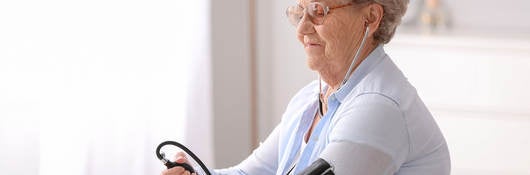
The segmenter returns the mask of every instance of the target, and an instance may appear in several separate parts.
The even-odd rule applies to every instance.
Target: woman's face
[[[297,38],[304,46],[305,51],[308,58],[307,62],[310,69],[321,72],[329,72],[342,71],[346,70],[349,66],[361,41],[364,34],[365,26],[361,11],[360,5],[355,4],[353,5],[330,10],[326,16],[324,22],[320,25],[316,25],[309,19],[309,15],[305,14],[297,27]],[[310,2],[319,2],[331,8],[346,4],[349,1],[339,0],[299,0],[298,4],[305,9]]]

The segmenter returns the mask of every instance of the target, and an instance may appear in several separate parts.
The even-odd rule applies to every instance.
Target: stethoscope
[[[211,175],[210,171],[208,169],[204,164],[193,152],[183,145],[177,142],[173,141],[165,141],[158,145],[157,149],[156,150],[156,155],[161,162],[169,169],[178,166],[180,166],[191,173],[195,173],[195,171],[192,166],[186,163],[181,163],[173,162],[165,158],[165,153],[161,152],[161,148],[167,145],[172,145],[178,147],[184,151],[189,155],[200,165],[203,170],[207,175]]]

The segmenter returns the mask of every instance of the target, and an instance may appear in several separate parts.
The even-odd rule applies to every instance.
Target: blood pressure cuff
[[[347,141],[340,141],[338,142],[333,142],[329,143],[319,157],[324,161],[316,164],[313,166],[320,166],[325,167],[324,162],[329,164],[333,173],[339,175],[357,174],[368,175],[393,175],[397,169],[392,160],[391,156],[371,146]],[[311,166],[305,169],[316,168]],[[320,159],[316,161],[314,162],[320,161]],[[320,168],[315,170],[321,170]]]
[[[302,172],[298,175],[334,175],[334,173],[330,164],[325,160],[321,158],[319,158],[319,159],[315,161],[308,167]]]

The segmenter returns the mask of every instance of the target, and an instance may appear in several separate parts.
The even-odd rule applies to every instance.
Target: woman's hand
[[[162,175],[196,175],[196,173],[191,174],[191,173],[184,168],[180,166],[177,166],[172,168],[164,170],[161,174]],[[183,152],[179,152],[175,155],[175,159],[174,161],[178,163],[184,163],[189,164],[191,165],[187,159],[185,153]]]

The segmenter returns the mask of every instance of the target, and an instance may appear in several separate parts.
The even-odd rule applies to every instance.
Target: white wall
[[[250,59],[249,5],[247,0],[233,0],[231,1],[211,1],[212,9],[211,13],[212,21],[212,51],[213,105],[213,133],[214,139],[213,143],[214,151],[215,167],[221,168],[234,165],[242,160],[249,155],[251,150],[250,117]],[[201,127],[200,124],[196,127]]]
[[[504,174],[517,175],[530,174],[530,151],[526,148],[530,148],[530,103],[526,99],[530,98],[529,88],[530,84],[530,37],[517,39],[451,36],[423,36],[402,34],[396,37],[393,42],[385,47],[388,53],[407,76],[409,80],[417,89],[419,93],[433,114],[446,138],[451,154],[453,174],[479,174],[483,175]]]
[[[530,23],[528,21],[529,14],[528,9],[530,6],[530,2],[526,0],[509,0],[505,1],[489,0],[445,0],[450,7],[454,21],[454,25],[458,27],[473,31],[474,30],[486,30],[490,32],[508,31],[505,34],[516,32],[521,32],[528,33],[530,30]]]

